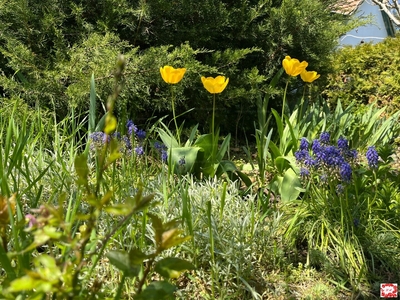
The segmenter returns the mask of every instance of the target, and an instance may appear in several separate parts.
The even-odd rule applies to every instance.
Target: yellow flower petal
[[[214,78],[212,77],[207,77],[202,76],[201,79],[204,87],[209,93],[214,94],[221,93],[226,87],[229,81],[229,78],[225,78],[224,76],[218,76]]]
[[[308,71],[304,70],[301,74],[300,72],[301,79],[305,82],[311,83],[320,77],[320,74],[316,74],[318,73],[315,71]]]
[[[180,68],[176,69],[171,66],[165,66],[160,68],[160,72],[163,79],[166,83],[171,84],[175,84],[181,81],[186,71],[186,68]]]
[[[308,65],[309,64],[305,61],[301,62],[297,59],[294,59],[289,56],[286,56],[282,63],[283,67],[288,75],[292,76],[296,76],[300,74],[305,70]]]

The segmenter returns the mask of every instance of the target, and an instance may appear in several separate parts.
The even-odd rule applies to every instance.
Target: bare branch
[[[389,17],[393,22],[395,24],[400,27],[400,0],[372,0],[372,2],[379,6]]]

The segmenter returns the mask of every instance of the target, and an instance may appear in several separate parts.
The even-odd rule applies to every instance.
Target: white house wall
[[[373,15],[373,20],[371,24],[365,26],[359,27],[347,33],[340,38],[340,46],[349,45],[355,46],[363,42],[369,43],[367,42],[377,43],[381,41],[388,36],[386,30],[381,12],[377,5],[372,4],[371,0],[365,0],[362,4],[357,10],[354,15],[355,17]]]

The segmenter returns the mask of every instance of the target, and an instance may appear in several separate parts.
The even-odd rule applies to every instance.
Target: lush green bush
[[[334,63],[334,71],[328,78],[328,84],[325,93],[330,99],[330,101],[335,102],[340,99],[345,106],[349,105],[353,100],[360,104],[367,104],[375,102],[380,106],[388,106],[390,112],[399,110],[400,106],[400,76],[399,72],[400,58],[400,35],[394,38],[388,38],[381,43],[375,44],[362,44],[356,47],[346,47],[337,52]]]
[[[56,110],[58,116],[62,119],[69,106],[77,106],[83,110],[87,110],[89,78],[94,72],[99,96],[104,102],[111,89],[112,76],[108,71],[115,62],[118,53],[123,53],[127,56],[126,86],[117,105],[117,113],[126,113],[133,117],[140,117],[144,120],[153,115],[161,116],[171,111],[166,96],[169,92],[159,76],[159,67],[168,64],[178,67],[186,66],[189,70],[182,85],[177,92],[177,112],[183,112],[195,106],[196,112],[186,117],[205,126],[210,116],[210,102],[199,81],[200,75],[211,76],[221,74],[230,78],[230,86],[217,102],[217,118],[223,125],[221,130],[235,132],[240,125],[252,129],[255,112],[255,101],[257,92],[254,88],[255,82],[261,87],[280,68],[283,57],[289,55],[310,62],[310,68],[324,74],[331,68],[328,59],[337,42],[337,38],[349,27],[341,22],[340,16],[331,14],[327,3],[315,0],[289,1],[265,1],[257,0],[223,1],[209,0],[200,2],[155,0],[147,1],[110,0],[96,1],[43,1],[37,4],[19,0],[12,0],[0,7],[0,86],[4,97],[19,96],[32,106],[36,104]],[[276,97],[275,107],[281,106],[281,100]]]

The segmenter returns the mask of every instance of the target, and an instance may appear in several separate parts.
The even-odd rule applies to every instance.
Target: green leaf
[[[95,129],[96,117],[96,92],[95,85],[94,74],[93,72],[91,77],[90,84],[90,99],[89,118],[89,134],[93,133]]]
[[[193,171],[197,160],[198,153],[201,148],[197,147],[180,147],[178,148],[174,148],[170,149],[171,156],[171,160],[174,165],[174,171],[178,174],[186,174],[191,172]],[[179,162],[181,159],[185,159],[185,164],[181,165],[180,166]]]
[[[213,147],[213,138],[211,134],[204,134],[198,137],[198,138],[194,144],[194,146],[200,147],[204,152],[204,156],[206,160],[207,159],[211,156]]]
[[[122,203],[123,204],[117,204],[110,206],[105,207],[104,210],[106,212],[110,214],[122,216],[126,216],[133,212],[133,208],[130,204],[126,204]]]
[[[283,139],[283,120],[282,120],[280,115],[279,114],[275,109],[271,109],[272,112],[275,118],[278,130],[278,132],[281,142]]]
[[[108,114],[107,115],[105,119],[105,125],[104,132],[109,135],[114,132],[117,126],[117,120],[115,116]]]
[[[6,291],[9,293],[13,293],[18,292],[27,291],[35,289],[42,283],[45,281],[39,279],[35,279],[29,276],[23,276],[12,281],[9,287]]]
[[[189,138],[185,144],[185,147],[187,147],[191,146],[195,138],[196,132],[197,134],[197,129],[199,124],[196,124],[192,129],[190,134],[189,137]]]
[[[282,202],[286,202],[296,200],[298,197],[302,188],[302,185],[297,175],[293,170],[289,168],[285,173],[283,179],[281,187],[281,198]]]
[[[250,187],[252,184],[251,180],[247,175],[242,172],[238,170],[237,169],[236,173],[241,180],[245,183],[246,187]]]
[[[167,148],[175,148],[180,146],[178,142],[170,130],[162,123],[161,124],[167,129],[165,130],[164,130],[160,128],[157,129],[157,131],[160,137],[164,144]]]
[[[107,253],[106,256],[109,260],[111,264],[124,273],[126,276],[131,277],[138,276],[140,271],[140,265],[133,264],[128,253],[124,251],[112,250]]]
[[[140,294],[135,296],[134,299],[137,300],[170,300],[175,299],[174,294],[176,290],[176,286],[175,286],[168,282],[164,281],[154,281],[147,286],[145,290],[143,290]]]
[[[276,158],[280,156],[282,156],[282,154],[278,147],[276,145],[273,141],[270,141],[268,146],[271,151],[273,155],[272,154],[272,158]]]
[[[186,261],[179,258],[169,257],[167,257],[157,262],[155,266],[155,271],[165,278],[178,278],[181,274],[183,272],[189,270],[194,270],[195,268],[191,263]]]
[[[77,155],[75,158],[74,164],[78,177],[81,181],[83,183],[87,183],[88,181],[87,176],[88,178],[89,170],[87,163],[87,156],[84,154],[80,154],[82,155]]]
[[[110,164],[111,164],[117,160],[118,159],[122,157],[122,154],[118,152],[111,152],[113,153],[109,153],[111,154],[109,155],[107,163]]]
[[[11,262],[5,251],[1,243],[0,246],[0,263],[3,269],[6,271],[7,277],[10,280],[14,280],[16,277],[15,271],[11,264]]]
[[[163,232],[161,240],[161,246],[162,250],[165,250],[181,244],[190,239],[192,237],[190,236],[183,237],[181,236],[182,232],[183,231],[176,228],[174,228]]]
[[[137,201],[134,209],[136,210],[134,211],[140,211],[150,206],[151,202],[154,198],[155,194],[152,194],[142,197]]]
[[[130,262],[136,265],[140,265],[142,264],[144,260],[150,258],[150,255],[148,255],[144,254],[141,250],[137,248],[134,248],[129,251],[129,256]]]
[[[230,140],[231,136],[229,133],[224,139],[220,149],[219,150],[216,156],[216,161],[219,162],[222,160],[225,155],[226,152],[230,144]]]
[[[152,225],[154,229],[155,235],[155,239],[156,245],[160,245],[162,240],[162,236],[164,232],[162,221],[159,217],[153,214],[149,213],[147,215],[149,216],[152,221]]]
[[[102,205],[105,205],[110,201],[113,196],[113,192],[112,191],[108,191],[102,198],[100,201],[101,206]]]
[[[96,126],[95,131],[103,131],[105,126],[105,121],[108,114],[108,113],[109,112],[105,113],[99,121]]]

